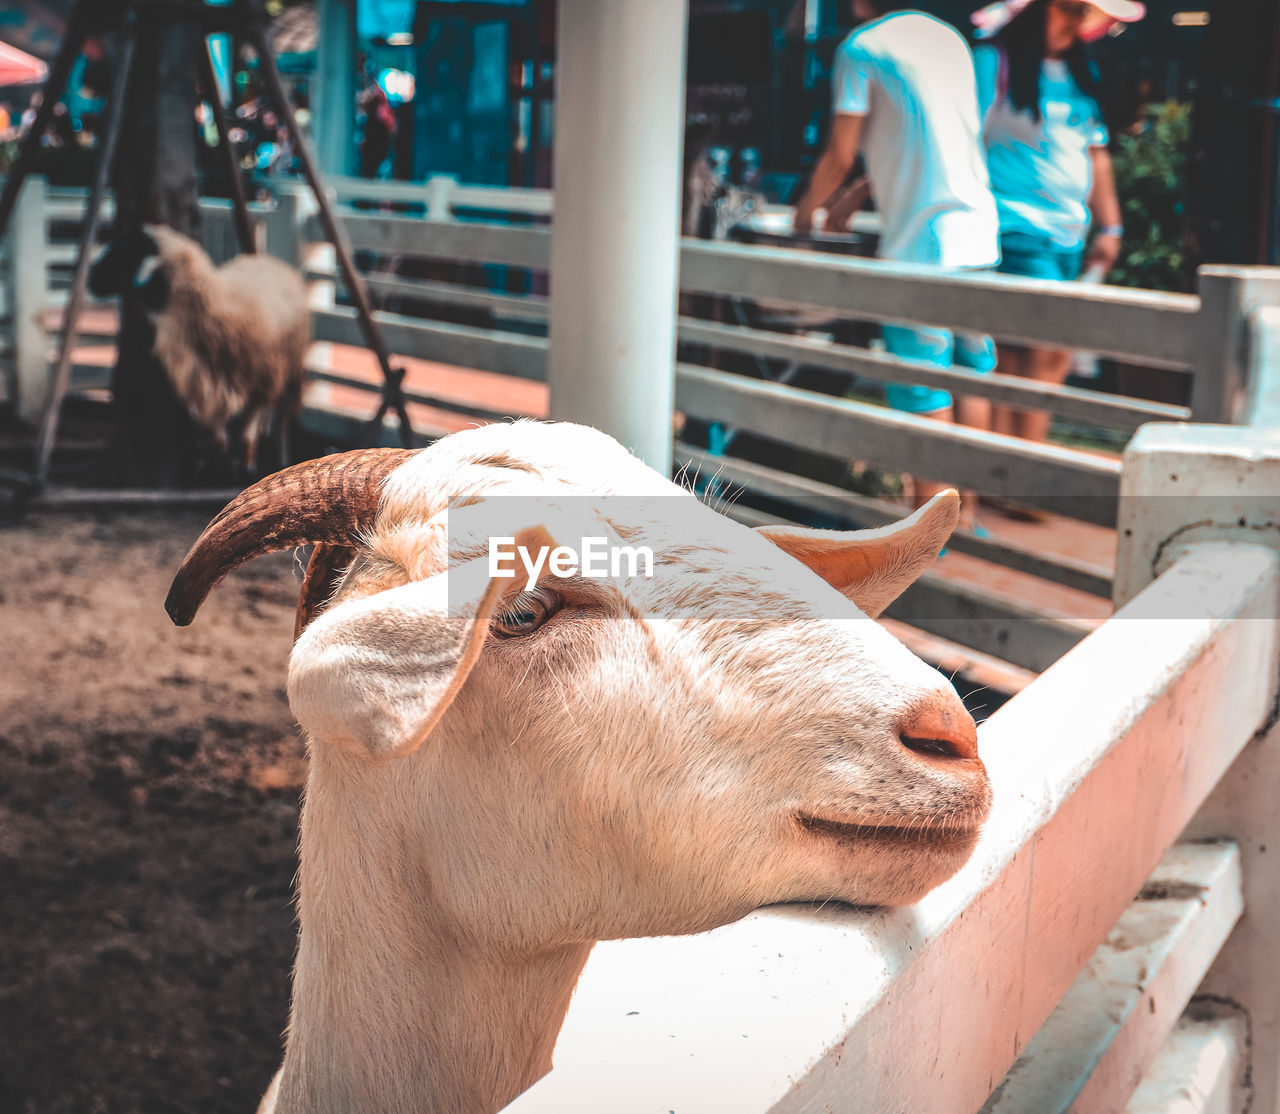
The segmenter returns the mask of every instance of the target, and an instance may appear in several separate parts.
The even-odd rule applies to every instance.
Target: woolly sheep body
[[[224,453],[228,448],[228,422],[238,416],[243,420],[242,448],[245,467],[254,468],[258,441],[273,408],[282,427],[296,413],[301,397],[305,355],[312,335],[306,286],[296,270],[279,260],[265,255],[241,255],[218,267],[196,241],[164,226],[146,226],[140,252],[136,245],[112,246],[130,262],[137,261],[130,276],[113,272],[108,253],[94,270],[103,275],[93,284],[97,293],[118,293],[130,284],[141,292],[155,331],[154,354],[163,367],[177,395],[198,423],[211,431]],[[123,286],[112,286],[113,279],[124,279]]]

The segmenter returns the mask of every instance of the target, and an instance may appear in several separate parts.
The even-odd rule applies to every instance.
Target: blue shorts
[[[1037,279],[1072,281],[1078,278],[1082,270],[1084,251],[1083,245],[1073,248],[1064,248],[1056,244],[1048,237],[1025,232],[1014,231],[1001,234],[1000,240],[1001,261],[997,269],[1002,273]]]
[[[992,337],[931,327],[884,324],[881,328],[886,350],[896,356],[916,360],[943,368],[958,367],[988,375],[996,365],[996,351]],[[911,413],[931,413],[951,406],[953,401],[950,392],[938,388],[900,384],[886,384],[885,393],[889,408]]]

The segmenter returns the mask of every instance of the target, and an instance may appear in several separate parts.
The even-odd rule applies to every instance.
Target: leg
[[[937,494],[954,486],[953,484],[940,483],[917,476],[904,476],[904,480],[908,481],[906,494],[912,508],[920,508]],[[955,409],[952,405],[938,410],[927,412],[917,412],[919,416],[930,420],[949,424],[955,420]]]
[[[998,360],[995,370],[1002,375],[1026,376],[1029,351],[1027,348],[1002,343],[998,350]],[[991,407],[991,429],[997,433],[1010,436],[1016,435],[1015,426],[1018,412],[1007,405],[993,403]]]
[[[1070,371],[1072,353],[1066,350],[1050,349],[1027,349],[1023,375],[1037,381],[1059,386],[1065,383]],[[1051,423],[1051,415],[1048,411],[1029,410],[1015,413],[1014,434],[1026,439],[1042,442],[1046,441]]]
[[[301,407],[302,383],[300,379],[288,388],[276,405],[273,421],[277,443],[278,467],[282,470],[291,464],[291,444],[294,422]]]
[[[997,349],[991,336],[960,332],[955,335],[953,363],[955,367],[968,370],[977,375],[990,375],[997,365]],[[954,421],[971,428],[987,431],[992,429],[993,407],[988,399],[976,396],[957,396],[954,406]],[[972,491],[961,491],[962,501],[960,524],[965,529],[977,528],[976,512],[977,493]]]
[[[893,355],[924,362],[940,367],[951,367],[955,344],[954,338],[949,330],[886,324],[881,328],[886,348]],[[890,383],[886,388],[886,401],[890,408],[947,423],[954,421],[954,409],[950,393],[936,388]],[[913,507],[921,506],[939,492],[951,486],[918,477],[903,475],[909,501]]]
[[[246,414],[241,436],[242,448],[242,456],[247,479],[255,474],[258,444],[263,432],[268,411],[261,407]]]
[[[1000,272],[1032,279],[1070,282],[1078,276],[1082,259],[1082,249],[1061,247],[1045,236],[1010,231],[1002,236]],[[1071,356],[1069,351],[1001,345],[997,370],[1002,374],[1016,375],[1061,386],[1069,375]],[[1047,412],[1018,410],[1005,406],[995,406],[993,410],[993,431],[1042,442],[1046,440],[1052,417]]]
[[[1052,349],[1035,349],[1002,345],[999,352],[998,372],[1062,384],[1069,375],[1071,352]],[[1052,416],[1047,411],[1029,411],[1003,406],[993,406],[992,429],[998,433],[1042,442],[1046,440]],[[988,500],[1008,517],[1025,521],[1042,522],[1046,520],[1045,512],[1000,499]]]
[[[955,419],[958,423],[971,428],[986,430],[990,430],[994,408],[988,399],[972,396],[960,396],[955,399],[954,405],[955,411]]]
[[[291,429],[293,420],[294,408],[283,405],[277,407],[274,418],[277,454],[277,469],[282,470],[289,466],[291,450]]]

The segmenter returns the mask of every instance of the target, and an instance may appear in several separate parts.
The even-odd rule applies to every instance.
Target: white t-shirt
[[[1016,111],[1008,99],[1001,52],[995,45],[981,45],[975,53],[980,103],[990,176],[997,201],[1001,232],[1023,232],[1047,238],[1056,246],[1069,250],[1083,245],[1089,222],[1088,202],[1092,186],[1091,149],[1108,145],[1108,133],[1096,101],[1081,90],[1063,60],[1043,60],[1039,85],[1042,120],[1037,123],[1030,111]]]
[[[883,258],[953,267],[988,267],[998,262],[998,223],[982,149],[973,56],[963,38],[950,25],[920,12],[899,10],[857,28],[836,50],[833,77],[833,113],[865,116],[861,140],[871,186],[882,215],[880,254]]]

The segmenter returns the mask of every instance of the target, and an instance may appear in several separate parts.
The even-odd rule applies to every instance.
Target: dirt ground
[[[0,528],[0,1114],[252,1111],[279,1061],[295,935],[291,897],[304,754],[283,690],[299,571],[288,553],[250,565],[219,587],[191,628],[172,628],[161,606],[171,574],[210,514],[169,510],[163,513],[41,513]]]

